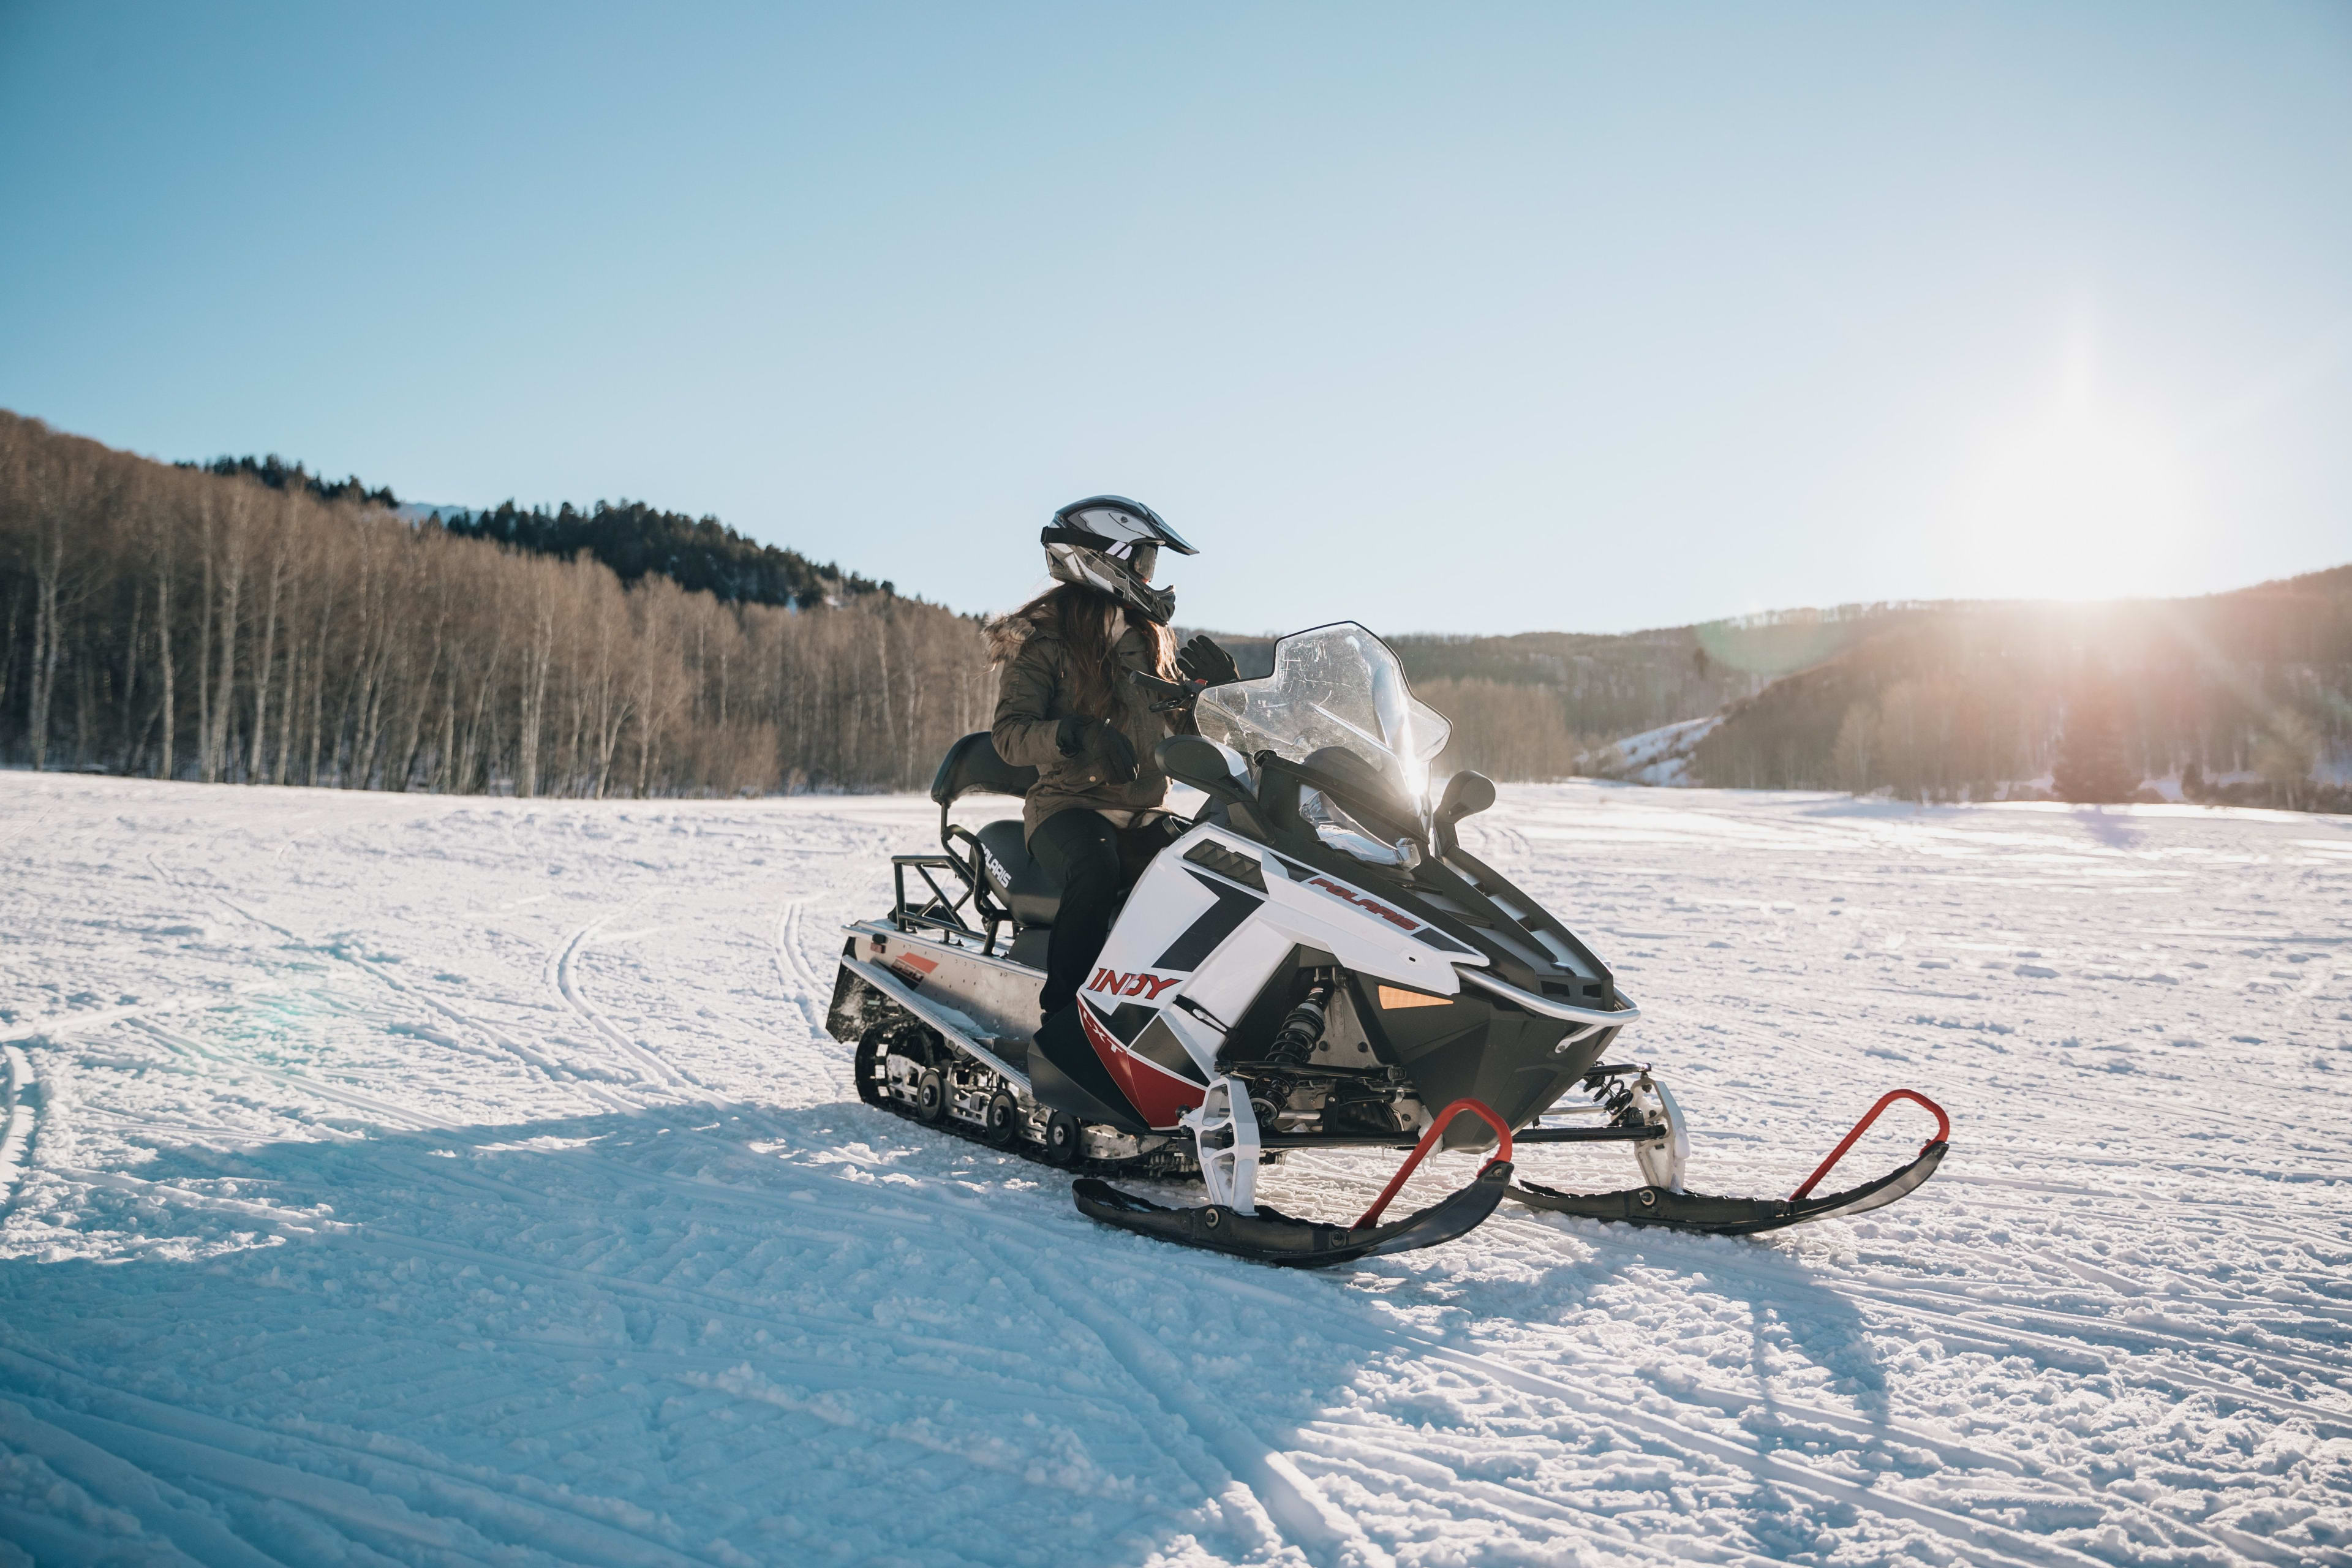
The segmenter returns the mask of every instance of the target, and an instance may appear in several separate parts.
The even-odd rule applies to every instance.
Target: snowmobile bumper
[[[1320,1267],[1441,1245],[1475,1228],[1492,1214],[1509,1187],[1512,1164],[1500,1160],[1490,1163],[1471,1184],[1433,1205],[1393,1223],[1349,1226],[1293,1218],[1261,1205],[1252,1215],[1217,1205],[1170,1209],[1088,1177],[1075,1184],[1073,1195],[1078,1208],[1095,1219],[1157,1238],[1284,1267]]]
[[[1789,1199],[1738,1197],[1684,1192],[1655,1185],[1603,1194],[1571,1194],[1530,1183],[1513,1187],[1509,1195],[1529,1208],[1702,1234],[1751,1235],[1830,1216],[1864,1213],[1892,1204],[1919,1187],[1935,1173],[1948,1149],[1949,1121],[1942,1109],[1916,1091],[1898,1089],[1882,1097]],[[1912,1162],[1879,1178],[1847,1190],[1814,1197],[1812,1190],[1886,1108],[1897,1100],[1910,1100],[1930,1110],[1937,1119],[1937,1136],[1923,1145]]]

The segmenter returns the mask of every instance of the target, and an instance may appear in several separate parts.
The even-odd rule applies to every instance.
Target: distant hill
[[[1613,636],[1546,632],[1507,637],[1392,636],[1417,692],[1454,722],[1443,769],[1474,767],[1502,780],[1593,774],[1647,784],[1890,792],[1918,800],[2050,797],[2068,738],[2095,738],[2113,780],[2095,794],[2352,811],[2352,565],[2204,597],[2092,604],[2000,601],[1901,602],[1792,611]],[[1229,638],[1245,675],[1270,668],[1270,640]]]
[[[1732,702],[1689,753],[1689,782],[1734,787],[1882,789],[1916,799],[2012,797],[2049,784],[2068,733],[2078,725],[2109,728],[2123,772],[2157,796],[2342,810],[2352,806],[2346,763],[2352,759],[2352,565],[2204,597],[2092,604],[2004,603],[1939,605],[1870,626],[1845,649]]]
[[[1407,634],[1387,638],[1403,661],[1417,693],[1454,721],[1454,734],[1443,768],[1474,767],[1501,780],[1558,778],[1592,772],[1619,739],[1705,717],[1766,689],[1778,678],[1817,666],[1885,629],[1937,615],[1951,606],[1898,603],[1779,612],[1698,625],[1617,634],[1546,632],[1498,637]],[[1225,637],[1246,676],[1271,669],[1271,639]]]

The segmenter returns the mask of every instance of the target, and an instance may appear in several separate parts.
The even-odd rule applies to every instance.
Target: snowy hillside
[[[1616,741],[1592,761],[1591,773],[1597,776],[1648,785],[1676,787],[1690,785],[1689,763],[1699,742],[1716,729],[1724,717],[1719,713],[1697,719],[1678,721]]]
[[[839,921],[880,907],[890,853],[925,845],[932,809],[919,798],[561,804],[144,784],[0,773],[1,1012],[18,1170],[0,1206],[0,1563],[2352,1563],[2352,819],[2147,808],[1948,807],[1589,785],[1514,788],[1465,837],[1584,931],[1647,1013],[1617,1054],[1660,1064],[1693,1122],[1695,1186],[1785,1193],[1882,1088],[1916,1085],[1953,1111],[1955,1152],[1926,1190],[1887,1211],[1756,1241],[1667,1237],[1510,1208],[1457,1246],[1323,1273],[1277,1272],[1097,1228],[1071,1209],[1064,1179],[863,1110],[822,1024]],[[1261,1192],[1286,1208],[1351,1215],[1389,1168],[1370,1154],[1270,1169]],[[1544,1148],[1523,1167],[1551,1185],[1628,1184],[1622,1152]],[[1854,1152],[1856,1177],[1905,1158],[1926,1128],[1903,1110]]]

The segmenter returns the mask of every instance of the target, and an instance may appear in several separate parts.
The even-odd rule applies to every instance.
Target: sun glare
[[[2104,598],[2170,590],[2186,544],[2190,511],[2189,479],[2177,449],[2152,427],[2093,395],[2085,355],[2076,352],[2059,395],[2016,426],[1987,452],[1946,541],[1956,586],[1969,594],[2082,599]]]

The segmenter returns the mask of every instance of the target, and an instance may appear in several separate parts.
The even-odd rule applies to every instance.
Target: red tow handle
[[[1387,1205],[1458,1113],[1467,1111],[1486,1121],[1496,1132],[1500,1146],[1489,1164],[1512,1159],[1512,1134],[1504,1121],[1482,1101],[1465,1097],[1450,1104],[1435,1117],[1417,1144],[1374,1202],[1356,1223],[1356,1229],[1374,1225]]]
[[[1950,1128],[1948,1115],[1941,1107],[1922,1094],[1906,1089],[1887,1092],[1864,1114],[1810,1177],[1791,1194],[1790,1203],[1802,1199],[1823,1179],[1887,1107],[1898,1100],[1907,1100],[1924,1107],[1934,1114],[1938,1124],[1935,1139],[1922,1144],[1922,1152],[1934,1142],[1948,1142]]]

